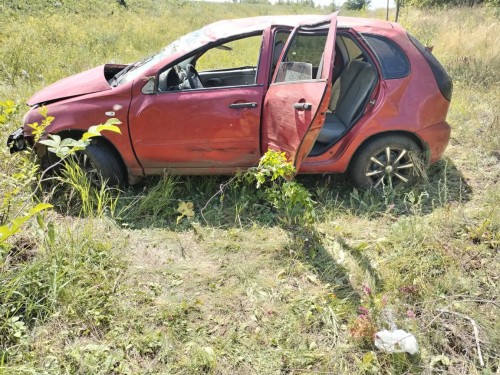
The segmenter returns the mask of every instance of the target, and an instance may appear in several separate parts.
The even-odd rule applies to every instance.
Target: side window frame
[[[260,36],[261,37],[257,60],[255,68],[256,68],[256,75],[257,75],[259,67],[260,62],[262,57],[263,41],[263,31],[258,33],[246,34],[247,35],[237,37],[236,39],[232,38],[231,40],[226,40],[221,43],[217,43],[210,48],[205,49],[199,53],[195,55],[193,61],[192,59],[191,64],[196,65],[199,59],[205,55],[209,51],[218,47],[235,41],[242,40],[247,38],[256,37]],[[227,71],[239,68],[240,67],[234,67],[230,68],[226,68],[216,69],[204,70],[203,72]]]
[[[151,94],[159,95],[183,92],[187,93],[190,92],[196,92],[210,90],[221,90],[242,87],[247,87],[264,86],[256,81],[259,74],[263,48],[264,38],[264,33],[261,29],[261,31],[238,35],[227,39],[222,39],[215,42],[212,42],[189,53],[164,66],[158,70],[154,77],[154,89],[152,93],[146,93]],[[225,86],[207,87],[183,90],[159,91],[159,78],[162,73],[172,68],[181,63],[190,59],[190,63],[194,62],[207,51],[223,44],[254,36],[261,36],[261,44],[259,50],[259,56],[256,68],[256,80],[253,84],[233,86]]]
[[[336,42],[342,55],[342,58],[344,66],[349,62],[349,55],[343,39],[342,36],[343,35],[342,30],[338,30],[336,37]]]
[[[354,60],[361,54],[353,55],[351,57],[351,52],[354,52],[349,50],[353,48],[351,48],[346,41],[348,41],[354,45],[365,58],[367,54],[365,50],[357,42],[356,38],[352,37],[354,36],[348,32],[344,33],[339,33],[339,36],[345,49],[345,54],[347,57],[347,62],[352,61],[350,60]]]
[[[277,64],[274,68],[273,65],[274,55],[276,44],[276,35],[281,32],[284,33],[288,33],[288,37],[284,40],[284,44],[285,46],[293,30],[292,28],[286,28],[280,27],[282,28],[277,28],[273,30],[271,38],[272,42],[272,45],[270,50],[269,59],[270,60],[268,76],[268,85],[269,85],[273,84],[273,80],[275,73],[276,70],[280,62],[279,57],[277,63]],[[284,49],[284,45],[281,52],[282,55]]]
[[[278,74],[276,71],[279,71],[281,63],[284,61],[279,60],[275,70],[270,79],[270,84],[274,85],[279,84],[295,82],[306,82],[322,80],[319,78],[317,78],[312,74],[311,78],[307,79],[294,80],[288,81],[283,81],[277,82]],[[320,29],[312,30],[308,31],[307,28],[303,30],[304,34],[310,33],[312,35],[318,34],[320,36],[324,36],[326,37],[328,33],[328,29],[322,30],[324,29]],[[294,41],[288,45],[288,48],[282,52],[283,57],[287,56],[292,46]],[[319,64],[319,68],[322,64],[323,54],[322,53]],[[273,54],[274,52],[274,36],[273,38]],[[301,36],[297,32],[296,37]],[[287,40],[287,44],[289,41],[290,35]],[[271,58],[273,57],[271,54]],[[323,50],[324,53],[324,47]],[[326,39],[325,42],[326,44]]]
[[[383,79],[380,63],[371,48],[370,49],[366,42],[362,37],[362,35],[358,33],[351,28],[347,29],[339,29],[337,33],[337,37],[344,37],[348,38],[353,42],[354,42],[364,55],[364,59],[374,68],[377,74],[377,80]],[[351,61],[347,49],[344,44],[345,50],[342,50],[344,61],[345,66]],[[347,61],[345,59],[347,55]]]

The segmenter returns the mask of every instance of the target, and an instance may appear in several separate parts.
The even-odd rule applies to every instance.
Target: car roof
[[[329,16],[321,15],[287,15],[285,16],[262,16],[236,19],[224,20],[213,23],[206,26],[202,29],[205,34],[213,40],[223,39],[238,35],[261,31],[273,26],[281,26],[296,27],[302,25],[306,25],[317,24],[326,21]],[[337,28],[355,28],[361,26],[367,26],[375,28],[393,29],[392,23],[387,21],[365,18],[337,16]]]
[[[393,29],[394,27],[392,22],[382,20],[378,19],[362,18],[358,17],[350,17],[340,16],[336,18],[338,19],[337,27],[342,28],[348,28],[352,27],[355,28],[361,26],[367,26],[375,28],[389,29]]]
[[[378,29],[382,28],[388,30],[394,28],[393,24],[386,21],[364,18],[347,17],[337,16],[338,12],[327,15],[298,15],[276,16],[262,16],[218,21],[185,35],[167,46],[172,50],[171,59],[172,61],[209,44],[232,39],[239,36],[255,34],[274,26],[296,27],[302,25],[306,26],[315,25],[319,27],[327,27],[325,24],[332,19],[337,19],[337,28],[361,28]],[[154,68],[158,68],[165,62],[161,60]]]

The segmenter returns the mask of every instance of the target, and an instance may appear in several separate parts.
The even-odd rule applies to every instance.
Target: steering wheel
[[[192,90],[193,89],[202,88],[204,87],[198,73],[195,68],[192,64],[188,64],[185,68],[187,79]]]

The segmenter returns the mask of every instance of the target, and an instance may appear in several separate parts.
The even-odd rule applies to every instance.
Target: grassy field
[[[33,162],[26,154],[9,155],[6,147],[0,147],[0,225],[13,219],[27,201],[48,200],[55,208],[25,224],[21,231],[0,247],[0,374],[309,374],[498,374],[500,370],[499,284],[500,198],[500,46],[498,10],[483,8],[424,11],[403,9],[401,24],[433,49],[453,77],[455,89],[448,119],[454,129],[444,159],[429,169],[428,178],[410,189],[365,193],[354,190],[345,176],[298,178],[315,199],[316,220],[312,226],[301,226],[288,211],[271,206],[262,190],[243,182],[230,185],[223,196],[208,202],[227,177],[151,178],[123,192],[87,190],[91,197],[82,199],[81,180],[74,176],[33,195]],[[50,82],[105,62],[129,62],[155,52],[180,35],[215,20],[264,14],[308,13],[314,10],[301,7],[129,0],[127,10],[111,1],[54,1],[0,0],[0,103],[0,145],[22,120],[25,99]],[[420,349],[417,355],[382,353],[373,346],[372,334],[392,323],[416,336]],[[194,203],[194,217],[181,216],[177,210],[181,202]]]

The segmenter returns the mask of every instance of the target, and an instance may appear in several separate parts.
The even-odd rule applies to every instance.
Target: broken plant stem
[[[479,331],[476,323],[475,320],[463,314],[455,312],[445,309],[435,309],[442,314],[449,314],[457,316],[467,320],[470,322],[473,328],[473,332],[475,337],[477,351],[481,367],[484,367],[484,363],[480,346],[479,337]]]
[[[209,199],[203,207],[201,208],[200,213],[205,223],[208,223],[203,214],[203,211],[207,208],[209,204],[214,198],[223,193],[226,188],[240,175],[237,174],[224,183],[220,184],[219,186],[219,190],[212,196]]]

